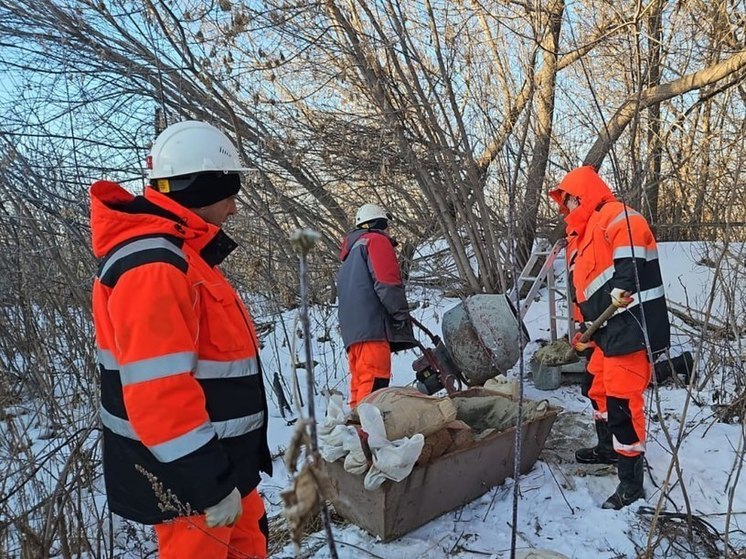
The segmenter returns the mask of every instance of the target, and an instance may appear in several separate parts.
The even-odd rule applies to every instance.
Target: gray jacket
[[[345,237],[340,256],[342,262],[337,281],[339,323],[344,344],[347,349],[354,343],[365,341],[389,341],[392,353],[417,346],[409,319],[408,306],[394,248],[395,242],[383,231],[372,229],[355,229]]]

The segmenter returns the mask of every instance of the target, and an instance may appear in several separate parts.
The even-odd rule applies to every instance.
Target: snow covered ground
[[[647,499],[620,511],[601,510],[600,505],[614,490],[618,481],[613,467],[582,467],[571,460],[574,448],[593,441],[589,402],[580,395],[578,385],[564,386],[554,391],[538,391],[528,377],[524,384],[527,399],[546,399],[563,409],[536,467],[519,479],[517,548],[553,550],[574,558],[633,557],[662,536],[659,529],[650,535],[650,515],[639,511],[640,507],[658,507],[664,486],[668,488],[661,507],[668,512],[691,512],[710,524],[721,535],[728,531],[730,545],[741,551],[746,545],[746,490],[739,479],[744,437],[744,425],[718,423],[711,404],[721,396],[728,370],[720,369],[703,390],[694,389],[689,396],[685,388],[667,386],[648,391],[649,429],[646,481]],[[333,529],[339,557],[426,558],[453,557],[457,558],[510,557],[514,481],[510,479],[473,502],[439,517],[393,542],[382,543],[356,526],[335,524]],[[743,261],[742,252],[728,253],[696,244],[663,244],[659,247],[668,299],[704,312],[709,308],[718,323],[726,323],[729,317],[743,323],[743,296],[746,285],[738,263]],[[333,312],[314,310],[312,322],[316,333],[313,347],[318,388],[347,391],[346,363]],[[436,294],[411,292],[408,299],[422,304],[412,313],[436,333],[440,333],[440,316],[457,301],[438,298]],[[530,309],[525,321],[532,340],[523,352],[526,363],[538,346],[536,340],[549,338],[546,293]],[[267,339],[263,355],[265,368],[280,371],[289,382],[290,342],[273,343]],[[260,488],[268,502],[270,515],[279,513],[279,491],[287,485],[287,474],[278,458],[274,477],[264,480]],[[661,540],[655,548],[654,557],[708,556],[707,548],[684,542],[680,547],[695,550],[692,555],[679,550],[683,536]],[[674,318],[677,331],[670,355],[699,349],[696,329]],[[270,422],[270,447],[278,452],[287,445],[291,429],[274,409]],[[414,351],[395,355],[393,384],[406,385],[414,381],[411,367]],[[312,558],[329,557],[323,531],[307,536],[303,548]],[[279,323],[275,331],[292,333],[300,328],[293,315],[286,315],[284,329]],[[672,468],[673,445],[680,444],[678,453],[682,479]],[[711,265],[724,259],[727,273],[716,276]],[[673,529],[672,521],[667,516],[657,522],[666,534]],[[274,557],[292,557],[293,549],[288,545]],[[704,353],[700,371],[708,371],[705,360],[713,357]],[[325,398],[317,395],[318,407],[323,413]],[[520,376],[518,365],[509,374],[510,378]],[[709,554],[716,557],[723,553],[721,548]],[[299,383],[305,393],[302,368]],[[731,297],[722,296],[727,286]],[[295,352],[302,355],[299,341]]]
[[[564,386],[554,391],[538,391],[528,377],[524,384],[526,398],[546,400],[562,408],[542,455],[532,470],[519,478],[517,545],[520,549],[549,549],[574,558],[634,557],[651,542],[655,557],[725,557],[723,538],[727,533],[729,544],[746,558],[746,491],[739,477],[746,439],[739,409],[731,413],[732,424],[718,422],[718,405],[730,402],[743,391],[746,380],[744,326],[746,291],[744,247],[730,245],[727,250],[712,244],[682,243],[659,246],[668,299],[678,313],[673,320],[676,330],[671,352],[673,357],[688,349],[700,357],[697,364],[703,386],[688,392],[685,388],[668,386],[648,391],[649,423],[646,482],[647,499],[619,512],[599,508],[618,483],[613,468],[579,466],[572,459],[574,449],[593,442],[589,402],[579,394],[579,386]],[[73,389],[69,417],[78,418],[55,435],[40,405],[30,401],[2,410],[7,421],[0,423],[0,467],[6,468],[0,495],[8,516],[33,507],[34,497],[64,483],[71,448],[83,448],[78,459],[92,464],[101,452],[89,427],[96,423],[95,396],[87,385]],[[335,523],[333,527],[339,558],[501,558],[510,556],[514,480],[510,479],[469,504],[451,511],[392,542],[383,543],[351,524]],[[80,507],[99,547],[79,557],[137,559],[156,556],[153,530],[113,517],[113,551],[109,552],[108,521],[102,479],[92,474]],[[346,394],[348,385],[346,355],[337,329],[336,308],[328,306],[311,309],[317,409],[320,415],[326,407],[324,393],[334,389]],[[254,310],[257,322],[271,325],[262,339],[262,361],[268,382],[276,376],[293,395],[293,362],[305,361],[297,311],[264,316],[258,304]],[[276,472],[259,485],[271,518],[281,514],[280,492],[290,484],[281,457],[294,428],[281,416],[277,400],[268,385],[270,400],[269,440]],[[663,516],[651,536],[649,514],[639,512],[640,506],[655,507],[660,503],[667,513],[688,512],[711,527],[710,540],[687,542],[684,534],[666,539],[677,528],[675,517]],[[419,305],[412,314],[438,335],[443,313],[458,301],[431,291],[409,290],[409,301]],[[549,332],[546,292],[531,307],[525,321],[531,340],[523,352],[525,364]],[[414,381],[411,365],[417,354],[411,351],[394,355],[393,384],[406,385]],[[305,555],[319,559],[329,556],[323,531],[308,535],[302,544]],[[0,531],[0,557],[21,557],[20,553],[6,551],[20,540],[12,531]],[[711,321],[707,344],[701,342],[700,328],[685,316]],[[306,400],[305,368],[297,368],[301,397]],[[295,556],[290,543],[274,553],[275,559]],[[672,468],[673,448],[678,445],[679,468]],[[33,483],[17,483],[33,467]],[[64,556],[58,547],[52,548],[51,557]],[[520,377],[518,364],[508,376]],[[11,426],[24,435],[12,438]],[[0,527],[8,526],[3,516]],[[695,535],[709,534],[699,529]]]

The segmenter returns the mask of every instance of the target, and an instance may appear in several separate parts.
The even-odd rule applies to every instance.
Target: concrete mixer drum
[[[522,328],[524,345],[529,339],[528,333],[506,294],[477,294],[464,299],[444,314],[442,324],[443,340],[457,366],[472,386],[480,385],[499,374],[505,374],[518,360],[521,346],[520,337]]]

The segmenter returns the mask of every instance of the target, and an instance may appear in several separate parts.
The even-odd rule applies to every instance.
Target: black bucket
[[[694,369],[694,362],[691,352],[687,351],[682,354],[671,359],[666,359],[654,365],[655,380],[658,384],[662,384],[668,381],[675,373],[681,377],[684,384],[689,384],[691,379],[693,381],[695,376]]]

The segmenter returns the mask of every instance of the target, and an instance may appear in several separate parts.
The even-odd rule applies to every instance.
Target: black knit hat
[[[198,208],[205,207],[235,195],[239,192],[241,185],[241,178],[239,173],[227,173],[220,171],[211,171],[160,179],[151,179],[151,187],[155,189],[187,208]]]
[[[361,225],[361,227],[369,229],[382,230],[386,230],[388,227],[388,219],[383,218],[379,218],[367,222]]]

